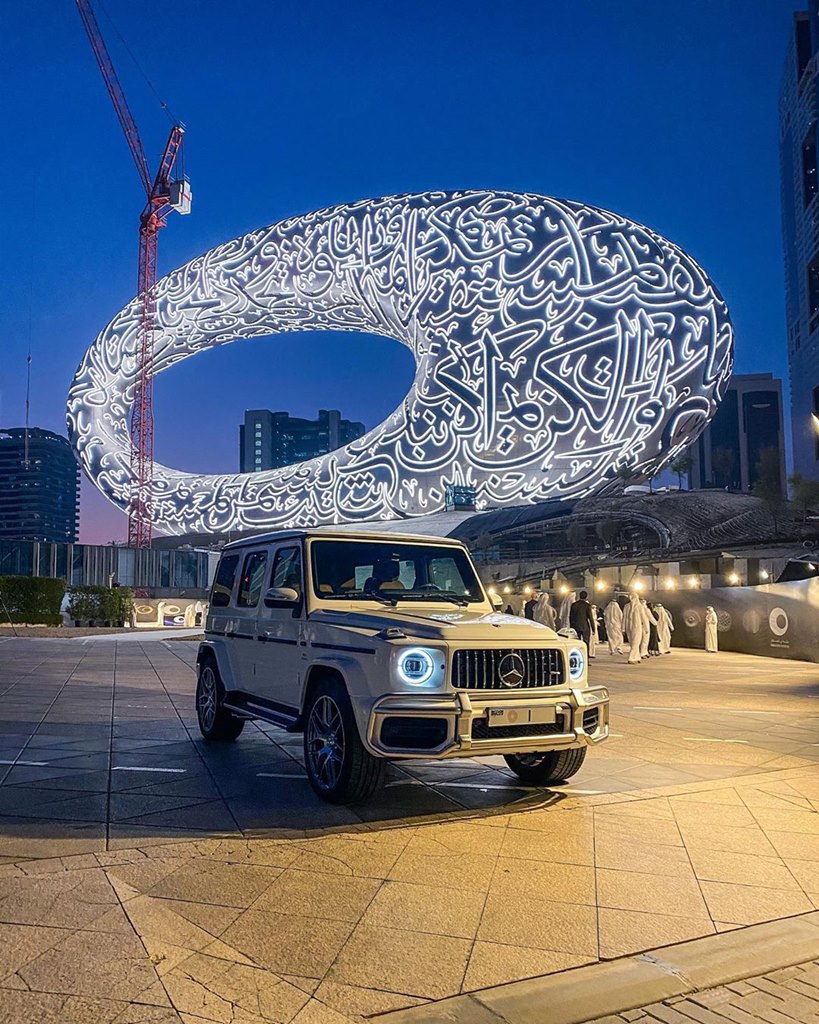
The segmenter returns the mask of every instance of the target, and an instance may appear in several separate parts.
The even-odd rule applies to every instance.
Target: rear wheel
[[[504,759],[511,770],[525,783],[531,785],[545,785],[565,781],[576,773],[583,765],[587,750],[586,746],[565,750],[515,755],[504,755]]]
[[[234,741],[243,730],[245,720],[234,716],[224,705],[225,690],[220,678],[215,662],[209,658],[199,666],[196,696],[196,704],[198,723],[202,736],[208,741]]]
[[[337,804],[349,804],[365,802],[382,784],[386,761],[374,757],[366,750],[361,742],[349,698],[343,683],[336,679],[327,679],[319,683],[312,691],[305,710],[304,743],[305,763],[309,781],[315,792],[325,801]]]

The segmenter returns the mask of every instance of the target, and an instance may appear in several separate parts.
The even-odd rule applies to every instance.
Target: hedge
[[[57,578],[17,576],[0,576],[0,622],[9,622],[27,624],[60,625],[62,621],[60,607],[65,591],[65,581]]]
[[[98,625],[104,623],[121,624],[130,623],[133,612],[133,593],[130,589],[121,587],[109,588],[98,586],[79,586],[71,588],[67,615],[76,622],[90,622]]]

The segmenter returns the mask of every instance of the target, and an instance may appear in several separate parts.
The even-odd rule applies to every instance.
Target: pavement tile
[[[680,876],[654,876],[646,873],[604,869],[597,869],[597,892],[600,907],[693,918],[709,916],[697,882],[692,873],[687,878]]]
[[[593,956],[597,954],[597,908],[579,905],[514,898],[490,892],[478,930],[477,938],[484,941]]]
[[[159,880],[148,892],[150,896],[214,904],[228,907],[247,908],[266,890],[272,885],[281,872],[279,868],[255,865],[221,864],[217,862],[197,860],[186,864]]]
[[[594,862],[594,833],[589,829],[584,828],[577,833],[569,822],[566,831],[558,830],[546,832],[519,829],[511,827],[506,830],[501,849],[502,856],[518,859],[574,864],[591,866]]]
[[[382,884],[380,880],[364,877],[354,877],[302,870],[291,868],[279,874],[253,904],[253,909],[259,911],[271,910],[280,913],[353,922],[357,922]]]
[[[499,857],[491,884],[491,892],[506,894],[513,897],[591,905],[595,905],[595,871],[591,866],[531,861],[505,857]]]
[[[0,986],[7,977],[13,974],[47,950],[64,939],[66,935],[65,929],[42,926],[28,926],[16,924],[0,924]]]
[[[777,852],[761,828],[752,826],[738,827],[725,826],[721,828],[683,824],[681,830],[686,847],[757,856],[775,857]]]
[[[415,853],[446,856],[470,855],[476,853],[488,856],[495,856],[499,853],[503,839],[503,830],[487,826],[456,823],[452,825],[431,825],[422,827],[410,839],[405,849]]]
[[[769,888],[800,891],[800,886],[794,876],[778,857],[765,857],[741,853],[730,853],[723,851],[704,850],[698,847],[693,847],[688,850],[696,876],[700,880],[718,881],[761,886]],[[819,881],[815,885],[819,891]]]
[[[595,823],[595,836],[637,844],[682,846],[683,842],[676,822],[659,819],[644,819],[612,814],[597,815]]]
[[[469,940],[362,924],[357,927],[330,971],[329,980],[348,985],[402,993],[422,999],[440,999],[458,992],[465,972],[472,944]]]
[[[42,925],[69,928],[84,928],[118,905],[116,896],[102,868],[96,868],[20,878],[0,878],[0,921],[19,924]]]
[[[496,861],[495,857],[475,854],[469,858],[469,871],[461,870],[458,860],[437,855],[422,854],[405,851],[398,856],[391,868],[388,876],[390,880],[400,881],[446,888],[453,888],[485,892],[489,888]]]
[[[424,1003],[425,999],[375,989],[349,985],[326,979],[315,990],[315,996],[318,1001],[339,1013],[349,1017],[372,1016]]]
[[[784,806],[777,810],[766,808],[754,809],[754,815],[757,821],[766,832],[771,831],[787,832],[819,836],[819,814],[815,811],[807,811]]]
[[[277,973],[288,973],[320,978],[328,969],[351,934],[353,926],[348,922],[280,914],[269,911],[247,910],[223,933],[222,941],[242,952],[254,962]]]
[[[643,950],[681,942],[715,933],[715,928],[707,914],[700,917],[685,917],[654,913],[647,913],[599,907],[599,918],[600,957],[609,959],[628,955]]]
[[[238,908],[220,906],[212,904],[162,898],[163,905],[173,912],[214,937],[220,937],[226,928],[236,920],[242,911]]]
[[[2,988],[0,999],[0,1023],[5,1024],[180,1024],[181,1018],[173,1008],[141,1005],[130,1007],[127,1002],[111,999],[90,999],[73,996],[48,994]]]
[[[596,957],[592,955],[582,955],[478,940],[474,944],[462,988],[466,992],[557,972],[595,962]]]
[[[700,885],[711,917],[722,922],[738,924],[752,924],[803,913],[814,909],[810,900],[802,893],[749,885],[702,881]]]
[[[75,855],[81,853],[101,851],[105,849],[105,826],[101,823],[64,821],[59,823],[51,819],[36,819],[20,817],[4,816],[0,818],[0,855],[17,859]]]
[[[486,899],[482,892],[459,889],[447,889],[431,886],[392,881],[386,881],[374,897],[362,919],[362,925],[393,927],[397,925],[412,931],[474,939]]]
[[[654,845],[635,846],[633,843],[598,835],[595,840],[594,851],[596,867],[618,870],[638,870],[646,874],[689,878],[692,870],[688,854],[685,847]]]
[[[178,1011],[226,1024],[240,1020],[245,1015],[276,1024],[288,1024],[308,1001],[311,996],[266,970],[243,964],[239,964],[197,953],[193,955],[165,975],[163,981],[173,1005]]]
[[[33,991],[70,993],[83,996],[106,997],[113,993],[120,999],[127,1001],[143,999],[145,992],[157,983],[157,977],[141,943],[135,935],[119,935],[82,931],[78,931],[68,935],[60,942],[20,969],[18,974]],[[167,1002],[160,989],[154,992],[153,999]]]
[[[395,836],[392,842],[366,838],[349,838],[331,835],[299,844],[301,853],[294,865],[300,869],[336,874],[380,878],[389,877],[390,870],[396,862],[407,840],[400,836]]]
[[[774,830],[767,830],[766,835],[778,854],[785,859],[795,859],[815,861],[819,861],[819,835],[807,833],[781,832]]]

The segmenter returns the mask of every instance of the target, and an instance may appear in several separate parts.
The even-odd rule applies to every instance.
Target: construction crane
[[[134,393],[130,425],[130,451],[131,491],[128,513],[128,545],[137,548],[149,548],[151,541],[151,498],[153,467],[154,423],[153,414],[153,340],[155,324],[158,235],[172,209],[188,215],[191,205],[190,185],[182,172],[184,126],[176,122],[170,131],[158,169],[152,180],[140,136],[119,81],[89,0],[76,0],[80,15],[137,169],[146,197],[146,203],[139,218],[138,296],[139,312]]]

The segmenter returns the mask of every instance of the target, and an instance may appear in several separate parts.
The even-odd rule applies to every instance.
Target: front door
[[[255,645],[257,694],[288,708],[299,708],[303,672],[306,659],[303,633],[304,625],[304,603],[301,546],[298,542],[285,542],[273,552],[273,561],[269,584],[270,588],[286,588],[296,592],[300,600],[298,607],[268,608],[260,601],[256,630],[257,641]]]

